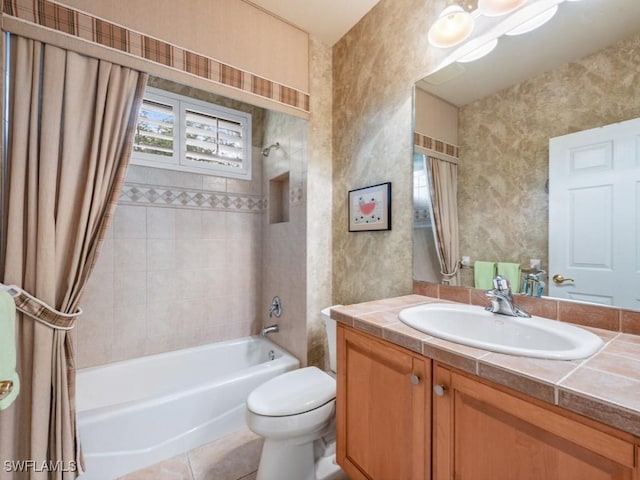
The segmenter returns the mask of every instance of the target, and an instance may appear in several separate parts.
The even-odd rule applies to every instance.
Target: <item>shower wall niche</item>
[[[289,200],[290,196],[289,192],[290,180],[290,175],[288,171],[274,178],[269,181],[269,197],[268,201],[269,219],[270,224],[289,222]]]

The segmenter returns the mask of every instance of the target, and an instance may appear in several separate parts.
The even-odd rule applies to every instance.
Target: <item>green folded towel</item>
[[[521,289],[521,265],[517,263],[500,262],[497,267],[498,275],[499,275],[508,280],[511,291],[511,293],[519,293]]]
[[[493,279],[496,275],[496,262],[480,261],[475,261],[474,266],[474,274],[475,288],[482,289],[486,290],[493,289]]]
[[[16,306],[12,296],[5,292],[0,292],[0,381],[10,380],[13,381],[13,389],[9,395],[0,401],[0,410],[4,409],[10,406],[18,395],[20,386],[19,379],[16,369],[16,347],[15,328]]]

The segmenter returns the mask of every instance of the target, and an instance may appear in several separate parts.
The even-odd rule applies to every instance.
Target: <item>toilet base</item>
[[[315,466],[316,480],[349,480],[345,473],[336,462],[335,454],[332,454],[326,457],[322,457],[317,460]]]
[[[297,444],[287,441],[275,441],[267,439],[264,442],[257,475],[256,480],[315,480],[314,458],[313,451],[313,444],[308,442]]]
[[[335,453],[314,459],[314,443],[302,443],[298,444],[287,442],[265,440],[258,470],[256,480],[348,480],[346,475],[335,461]]]

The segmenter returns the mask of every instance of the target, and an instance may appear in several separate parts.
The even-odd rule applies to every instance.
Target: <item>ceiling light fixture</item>
[[[553,18],[559,9],[559,5],[566,1],[576,2],[582,0],[448,0],[449,3],[429,30],[428,40],[431,45],[440,48],[454,47],[447,57],[441,62],[441,66],[457,62],[464,63],[479,59],[495,49],[500,38],[506,35],[512,36],[524,34],[540,27]]]
[[[463,9],[460,5],[454,4],[444,9],[436,21],[431,27],[428,34],[428,39],[431,44],[440,48],[445,48],[457,45],[467,39],[471,33],[474,27],[474,20],[471,14]]]
[[[478,0],[478,9],[482,15],[491,17],[505,15],[514,11],[524,4],[527,0]]]

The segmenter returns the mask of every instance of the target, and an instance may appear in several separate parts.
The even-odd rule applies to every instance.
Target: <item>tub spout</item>
[[[264,337],[271,333],[275,333],[279,331],[279,327],[278,324],[272,324],[274,325],[266,326],[264,327],[261,332],[261,336]]]

